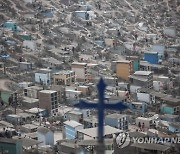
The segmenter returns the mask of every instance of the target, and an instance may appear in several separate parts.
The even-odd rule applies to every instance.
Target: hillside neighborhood
[[[180,25],[180,1],[175,0],[54,0],[0,0],[0,7],[0,154],[102,154],[98,152],[99,142],[99,135],[98,128],[101,122],[98,116],[100,111],[95,108],[79,108],[75,107],[78,102],[88,102],[99,107],[101,96],[104,102],[110,106],[117,102],[123,103],[128,108],[122,111],[119,107],[115,110],[105,109],[103,126],[104,130],[103,137],[103,147],[104,154],[180,154]],[[98,86],[102,80],[107,85],[103,97]],[[123,140],[125,135],[131,140]],[[153,139],[153,143],[147,142],[147,140]]]

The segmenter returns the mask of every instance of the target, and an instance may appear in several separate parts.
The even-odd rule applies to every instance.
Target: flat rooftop
[[[69,70],[64,70],[54,73],[54,75],[67,75],[73,73],[75,71]]]
[[[119,119],[120,118],[126,117],[128,115],[115,113],[113,114],[106,115],[106,117]]]
[[[133,74],[136,75],[141,75],[146,76],[151,74],[153,72],[149,71],[137,71]]]
[[[41,90],[40,93],[45,93],[49,94],[57,92],[58,91],[48,90]]]
[[[73,120],[67,120],[69,121],[65,121],[64,124],[70,126],[74,128],[80,126],[82,126],[82,124],[77,122]]]
[[[97,138],[98,136],[97,131],[98,127],[94,127],[96,128],[91,128],[79,130],[77,131],[83,134],[88,136]],[[119,133],[123,131],[118,129],[117,129],[113,127],[106,125],[108,126],[104,126],[104,136],[107,135],[108,135]]]

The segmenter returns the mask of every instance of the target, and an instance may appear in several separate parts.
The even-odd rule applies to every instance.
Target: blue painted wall
[[[151,52],[148,52],[144,53],[144,60],[147,61],[152,64],[158,64],[158,53],[157,52],[155,53],[156,52],[150,53]]]
[[[145,113],[147,110],[147,104],[146,103],[142,103],[142,105],[139,105],[138,108],[132,103],[128,103],[129,108],[133,111],[136,112]],[[140,108],[140,106],[141,106],[141,107]]]
[[[75,139],[76,135],[75,129],[67,125],[65,125],[65,133],[66,139]]]
[[[180,128],[179,127],[175,127],[170,125],[168,128],[169,131],[175,133],[175,132],[178,133],[180,132]]]

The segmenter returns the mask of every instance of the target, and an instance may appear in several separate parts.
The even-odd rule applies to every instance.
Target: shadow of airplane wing
[[[80,102],[74,104],[74,106],[81,109],[88,108],[96,108],[99,106],[97,104],[93,103],[88,103],[83,100],[80,100]]]
[[[119,103],[109,104],[105,104],[105,108],[107,109],[114,110],[123,110],[129,108],[129,107],[122,102],[117,102]]]

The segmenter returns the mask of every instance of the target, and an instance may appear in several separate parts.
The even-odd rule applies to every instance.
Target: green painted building
[[[9,102],[9,98],[13,93],[9,91],[0,91],[0,97],[5,104],[8,104]]]
[[[4,153],[13,154],[23,154],[22,142],[20,140],[16,139],[2,138],[0,138],[0,152]]]
[[[21,34],[20,37],[25,40],[32,40],[32,38],[30,34]]]
[[[126,60],[130,60],[133,61],[133,68],[134,72],[137,71],[139,71],[140,67],[140,61],[138,56],[128,56],[127,55]]]

